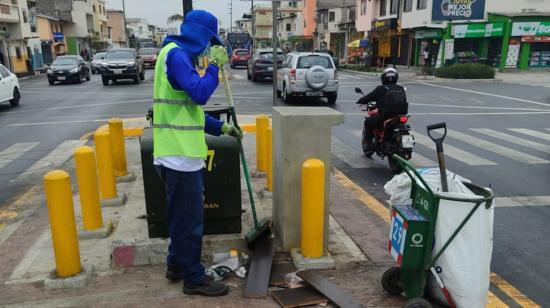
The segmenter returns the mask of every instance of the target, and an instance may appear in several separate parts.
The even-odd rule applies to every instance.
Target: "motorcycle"
[[[394,153],[406,160],[410,160],[412,156],[412,152],[414,145],[414,137],[410,134],[411,128],[408,123],[410,116],[406,115],[391,116],[385,120],[382,127],[376,127],[373,131],[375,136],[371,147],[368,146],[365,136],[366,125],[363,126],[362,143],[362,148],[365,155],[370,158],[376,153],[379,157],[383,159],[387,157],[389,166],[391,171],[396,174],[402,172],[401,168],[393,157]],[[378,111],[376,106],[376,102],[368,102],[365,109],[365,104],[361,104],[362,111],[367,111],[367,117],[371,117],[376,115]],[[359,88],[355,88],[355,92],[364,96],[363,91]]]

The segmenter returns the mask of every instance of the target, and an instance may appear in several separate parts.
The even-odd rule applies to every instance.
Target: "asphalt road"
[[[550,87],[482,82],[427,82],[403,78],[410,102],[411,122],[417,142],[412,162],[418,166],[434,166],[436,158],[435,148],[426,135],[426,125],[444,121],[452,132],[445,141],[448,168],[480,185],[491,186],[498,198],[495,214],[494,243],[492,270],[541,306],[550,306],[550,262],[546,259],[550,254],[550,239],[545,225],[550,218],[550,178],[550,126],[547,121],[550,111]],[[79,84],[49,86],[43,77],[22,81],[22,102],[20,107],[12,108],[6,103],[0,105],[0,187],[0,207],[19,195],[29,185],[40,181],[40,172],[21,177],[21,174],[68,140],[77,140],[112,117],[130,118],[143,116],[151,104],[152,92],[152,71],[148,71],[145,82],[138,85],[123,82],[107,87],[102,86],[99,76],[95,75],[91,81]],[[378,78],[355,73],[341,72],[338,102],[333,108],[344,113],[347,121],[333,130],[333,164],[350,178],[380,200],[389,198],[383,191],[383,186],[392,176],[385,161],[366,159],[361,152],[360,141],[363,113],[354,103],[359,97],[353,90],[358,85],[366,92],[378,85]],[[246,79],[245,70],[230,70],[234,76],[232,86],[238,114],[251,114],[270,113],[273,105],[270,81],[254,83]],[[209,104],[225,103],[223,87],[219,88]],[[324,100],[301,101],[299,105],[315,106],[326,105]],[[513,307],[514,303],[504,294],[504,300]]]

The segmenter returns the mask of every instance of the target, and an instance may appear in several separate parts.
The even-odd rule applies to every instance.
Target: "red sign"
[[[521,39],[522,42],[550,42],[550,36],[523,36]]]

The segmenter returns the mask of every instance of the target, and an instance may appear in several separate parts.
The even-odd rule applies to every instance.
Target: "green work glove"
[[[218,46],[214,46],[211,48],[209,58],[212,63],[219,67],[221,67],[229,61],[227,51],[223,46],[217,45]]]
[[[241,130],[234,126],[230,124],[226,123],[224,123],[221,129],[222,133],[232,136],[241,140],[243,139],[243,134]]]

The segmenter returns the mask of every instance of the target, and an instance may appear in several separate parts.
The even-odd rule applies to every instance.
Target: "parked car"
[[[285,103],[291,103],[294,98],[299,96],[304,97],[326,97],[329,104],[335,104],[337,99],[338,85],[338,80],[337,71],[331,57],[327,53],[301,52],[299,53],[288,53],[278,71],[277,80],[277,93],[278,97],[282,97]]]
[[[250,52],[248,49],[236,49],[231,56],[230,60],[230,64],[231,68],[235,68],[237,66],[247,66],[247,64],[251,57]]]
[[[0,64],[0,102],[8,101],[14,107],[19,105],[21,97],[20,91],[20,87],[17,76],[9,71],[6,67]]]
[[[84,79],[88,82],[91,78],[91,70],[89,64],[80,56],[58,56],[53,62],[47,71],[47,75],[48,81],[50,85],[54,85],[56,81],[62,82],[72,82],[81,83]]]
[[[252,57],[248,62],[247,69],[247,78],[255,82],[261,78],[272,77],[273,71],[273,51],[272,47],[267,49],[256,49]],[[277,55],[277,60],[278,64],[281,64],[284,58],[282,50],[278,48]]]
[[[336,68],[338,69],[339,67],[339,58],[335,56],[333,52],[330,50],[315,50],[315,52],[329,54],[333,60],[334,63]]]
[[[147,47],[149,48],[143,48],[139,49],[138,53],[141,57],[143,61],[144,67],[151,67],[151,68],[155,67],[157,59],[158,53],[159,52],[157,48]]]
[[[129,79],[133,80],[135,84],[139,84],[145,78],[144,73],[144,67],[142,59],[134,49],[128,48],[119,48],[117,49],[112,49],[108,51],[104,62],[102,63],[100,71],[102,78],[102,82],[104,86],[108,86],[110,80],[116,81],[122,79]]]
[[[96,74],[99,70],[102,62],[103,62],[105,58],[107,53],[105,52],[102,52],[95,54],[91,62],[91,66],[92,74]]]

